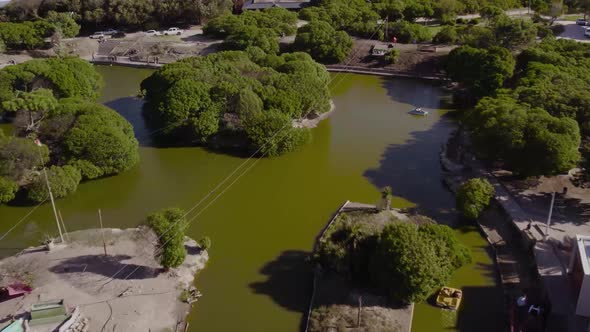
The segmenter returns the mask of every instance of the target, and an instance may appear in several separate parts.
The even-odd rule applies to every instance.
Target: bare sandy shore
[[[89,331],[174,331],[179,323],[183,321],[188,313],[190,306],[179,299],[183,291],[192,285],[196,273],[203,269],[208,259],[208,253],[200,249],[194,240],[186,237],[187,256],[182,266],[166,272],[160,268],[154,257],[157,240],[156,236],[147,226],[133,229],[104,229],[104,236],[106,240],[108,257],[104,255],[101,230],[93,229],[68,233],[69,240],[49,251],[41,250],[26,250],[14,256],[0,261],[0,285],[8,284],[15,280],[29,281],[33,287],[33,292],[25,296],[0,303],[0,327],[9,324],[7,317],[24,315],[30,309],[32,304],[42,301],[64,299],[67,307],[72,308],[78,306],[83,317],[88,319]]]

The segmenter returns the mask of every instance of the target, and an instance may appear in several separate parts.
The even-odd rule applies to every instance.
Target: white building
[[[575,247],[571,256],[569,269],[576,292],[578,292],[578,297],[576,309],[576,315],[587,317],[590,317],[590,236],[576,235],[576,242]]]

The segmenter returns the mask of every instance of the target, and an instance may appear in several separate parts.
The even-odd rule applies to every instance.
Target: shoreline
[[[180,267],[164,271],[154,258],[158,236],[147,227],[141,225],[139,228],[121,229],[89,229],[64,234],[66,242],[42,247],[28,248],[13,256],[0,260],[0,272],[3,276],[2,285],[6,286],[14,282],[22,282],[33,288],[30,293],[0,303],[0,327],[8,325],[12,319],[27,317],[32,305],[43,301],[63,301],[63,317],[70,317],[64,321],[73,327],[63,331],[91,331],[110,330],[115,327],[129,332],[165,329],[184,329],[191,305],[186,302],[186,297],[191,291],[195,275],[203,270],[208,260],[208,252],[199,248],[195,240],[185,236],[186,258]],[[65,320],[58,318],[53,324],[60,324]],[[103,235],[105,240],[104,248],[102,240]],[[30,324],[35,324],[33,319]]]

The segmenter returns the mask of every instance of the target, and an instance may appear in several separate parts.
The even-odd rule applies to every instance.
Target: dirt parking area
[[[82,316],[88,319],[89,331],[174,331],[176,327],[187,316],[190,306],[179,299],[184,290],[191,286],[195,274],[203,268],[208,258],[207,252],[200,249],[194,240],[186,238],[187,256],[182,266],[164,272],[154,258],[156,235],[146,227],[135,229],[105,229],[104,234],[108,256],[104,255],[101,231],[96,229],[69,233],[65,244],[56,245],[52,250],[29,250],[0,261],[0,285],[5,286],[17,280],[31,284],[33,289],[31,293],[22,297],[0,302],[0,327],[7,325],[12,317],[25,317],[33,304],[42,301],[63,299],[67,307],[71,310],[76,307],[80,309]]]

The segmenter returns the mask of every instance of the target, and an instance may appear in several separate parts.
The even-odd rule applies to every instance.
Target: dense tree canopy
[[[502,87],[505,80],[512,76],[515,65],[515,61],[512,55],[507,49],[498,47],[491,47],[488,49],[480,49],[467,46],[462,46],[451,51],[448,58],[447,70],[450,77],[454,80],[463,83],[475,96],[479,97],[492,94],[498,89]]]
[[[37,202],[44,200],[47,194],[41,169],[46,166],[51,166],[48,175],[56,199],[75,191],[80,181],[119,173],[128,169],[138,162],[138,143],[134,136],[133,129],[129,123],[115,111],[93,102],[98,95],[98,90],[101,86],[101,78],[91,65],[79,59],[71,58],[35,60],[0,70],[0,109],[4,112],[14,113],[13,119],[15,137],[0,137],[0,178],[8,179],[27,191],[27,197],[30,201]],[[3,187],[11,189],[4,180]],[[35,144],[34,139],[39,139],[41,144]],[[8,194],[2,196],[15,198]]]
[[[123,27],[138,28],[156,28],[161,25],[166,26],[183,23],[199,23],[203,20],[217,16],[232,9],[234,3],[230,0],[103,0],[81,1],[77,0],[14,0],[2,10],[11,21],[22,21],[48,17],[51,11],[63,13],[73,13],[76,19],[86,30],[109,25],[114,25],[119,28]]]
[[[246,26],[262,29],[271,29],[276,36],[285,35],[293,35],[296,31],[297,15],[282,8],[276,7],[258,11],[247,11],[239,15],[234,15],[230,13],[225,14],[211,20],[204,26],[203,30],[205,34],[220,38],[224,38],[231,35]]]
[[[94,100],[98,97],[99,91],[102,86],[102,77],[95,70],[92,65],[82,59],[70,57],[70,58],[59,58],[39,59],[33,60],[14,66],[9,66],[0,71],[0,102],[9,101],[16,98],[22,92],[32,91],[41,88],[50,89],[56,98],[75,97],[79,97],[89,100]]]
[[[54,198],[62,198],[76,191],[78,185],[81,179],[80,171],[72,166],[66,165],[64,166],[51,166],[47,171],[47,177],[49,181],[52,193]],[[27,187],[27,197],[30,201],[38,203],[43,201],[49,198],[49,194],[45,178],[44,172],[39,172]]]
[[[146,113],[149,120],[157,125],[166,136],[181,137],[185,142],[210,143],[214,137],[235,136],[245,135],[252,148],[257,149],[263,146],[263,152],[273,155],[290,151],[308,140],[307,130],[292,128],[291,121],[315,113],[319,114],[329,110],[328,74],[323,66],[316,63],[306,53],[287,53],[279,56],[272,54],[268,55],[258,48],[250,48],[245,52],[222,52],[203,57],[188,58],[165,66],[143,81],[141,87],[146,93],[147,106]],[[282,134],[265,146],[265,142],[273,137],[280,128]]]
[[[60,31],[63,37],[67,38],[71,38],[77,36],[80,30],[80,26],[76,22],[73,14],[67,13],[60,13],[53,11],[49,11],[46,16],[46,20],[53,25],[56,29]]]
[[[466,218],[473,219],[477,219],[489,204],[491,199],[493,196],[495,191],[492,185],[484,178],[475,178],[469,180],[460,186],[457,192],[456,199],[456,203],[457,207]]]
[[[0,177],[0,203],[5,203],[10,201],[13,200],[18,189],[18,184],[14,181],[8,178],[4,177]]]
[[[436,289],[447,283],[456,269],[470,261],[471,257],[468,249],[459,242],[451,229],[447,226],[432,224],[417,226],[411,223],[401,223],[387,225],[378,239],[375,253],[371,259],[369,272],[374,283],[388,293],[392,299],[406,303],[423,301]]]
[[[491,158],[503,160],[516,172],[522,175],[550,175],[566,171],[575,166],[579,158],[580,132],[577,124],[573,119],[553,117],[544,110],[520,103],[511,97],[502,95],[496,98],[487,97],[480,100],[474,112],[469,120],[474,141],[483,155]]]
[[[329,23],[322,21],[314,21],[298,29],[297,35],[295,40],[294,47],[298,50],[308,53],[317,61],[325,63],[336,63],[345,59],[352,48],[352,40],[345,31],[336,31]]]

